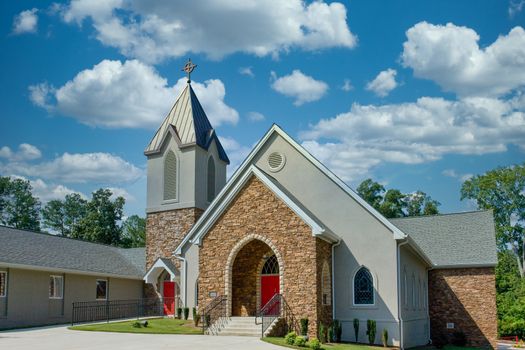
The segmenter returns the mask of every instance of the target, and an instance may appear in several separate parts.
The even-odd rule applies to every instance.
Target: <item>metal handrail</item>
[[[298,331],[298,326],[296,318],[283,295],[281,294],[275,294],[259,311],[256,315],[255,322],[257,325],[257,318],[261,318],[261,336],[264,337],[265,333],[268,329],[273,323],[276,319],[281,318],[284,320],[285,329],[284,330],[286,334],[290,330]]]
[[[215,324],[223,318],[227,316],[227,306],[226,308],[227,300],[226,296],[219,295],[212,300],[204,309],[203,307],[202,315],[202,319],[201,324],[202,322],[203,333],[205,333],[206,329],[209,329]]]

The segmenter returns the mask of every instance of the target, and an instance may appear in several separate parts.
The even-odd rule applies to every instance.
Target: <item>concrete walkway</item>
[[[157,350],[166,349],[188,349],[192,350],[211,349],[221,349],[280,350],[284,348],[266,343],[254,337],[224,336],[182,335],[169,335],[135,334],[79,331],[68,330],[66,326],[58,326],[6,331],[0,332],[0,349],[27,350],[60,350],[117,349],[136,350],[153,349]]]

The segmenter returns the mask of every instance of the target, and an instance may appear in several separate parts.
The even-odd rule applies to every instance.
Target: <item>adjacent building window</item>
[[[370,305],[374,304],[374,286],[373,279],[372,275],[368,269],[362,266],[355,275],[354,278],[354,305]]]
[[[5,271],[0,271],[0,297],[6,297],[7,293],[7,272]]]
[[[213,157],[210,156],[208,159],[208,163],[207,168],[208,166],[207,177],[207,201],[209,202],[213,201],[213,200],[215,196],[215,186],[216,188],[215,181],[216,177],[215,170],[215,163]]]
[[[177,159],[173,151],[169,150],[166,155],[164,162],[164,191],[163,200],[173,200],[177,198]]]
[[[96,299],[99,300],[107,300],[107,280],[103,280],[99,279],[96,282]]]
[[[62,299],[63,297],[63,276],[57,275],[50,275],[49,286],[49,298],[52,299]]]
[[[327,261],[324,261],[322,271],[322,301],[324,305],[331,305],[331,277],[329,265]]]

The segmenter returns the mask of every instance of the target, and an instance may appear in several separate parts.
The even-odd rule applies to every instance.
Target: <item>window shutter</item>
[[[164,161],[164,200],[171,200],[177,198],[177,160],[175,154],[170,150],[167,154]]]

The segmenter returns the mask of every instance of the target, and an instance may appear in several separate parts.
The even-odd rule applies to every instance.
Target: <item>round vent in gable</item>
[[[271,171],[276,172],[280,170],[284,167],[285,163],[285,157],[282,153],[276,152],[272,152],[268,157],[268,164]]]

